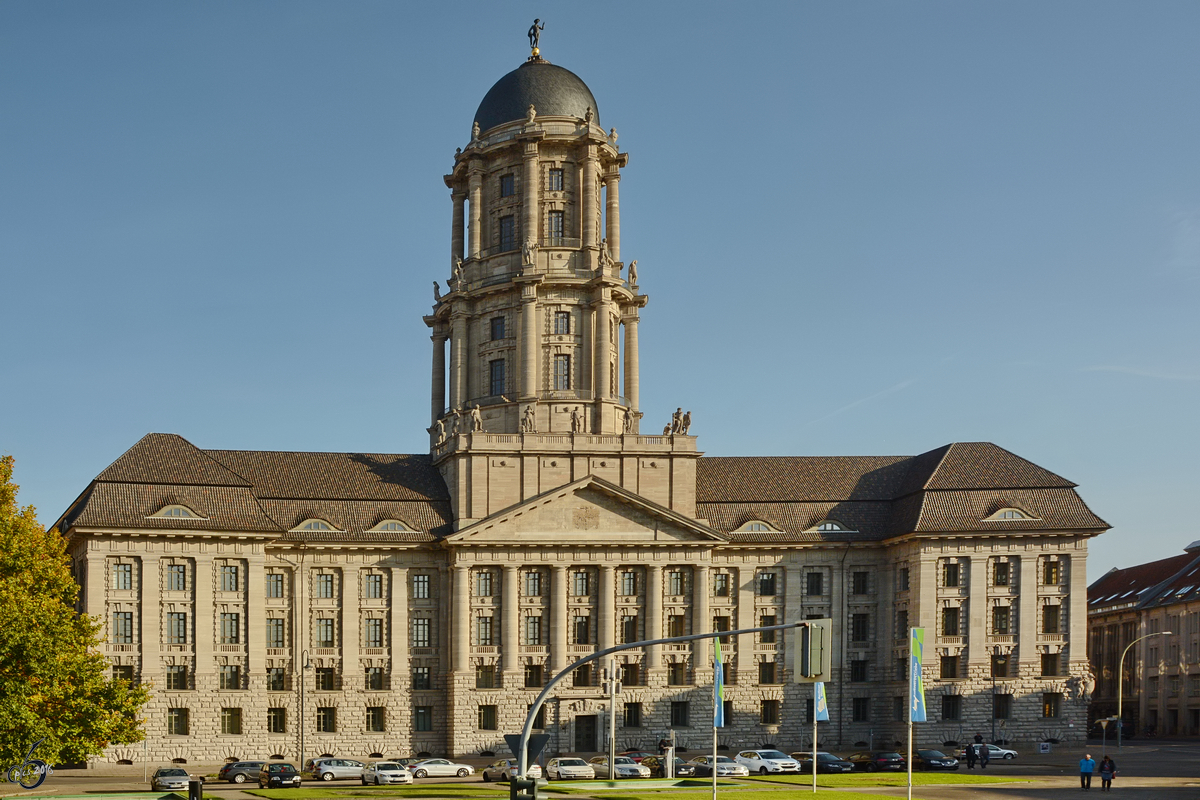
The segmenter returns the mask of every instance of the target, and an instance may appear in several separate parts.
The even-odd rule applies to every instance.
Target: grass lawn
[[[878,795],[818,789],[814,794],[809,786],[807,790],[799,788],[778,788],[764,786],[758,788],[718,789],[719,800],[797,800],[880,800]],[[639,791],[634,794],[623,794],[619,792],[604,793],[604,800],[638,800],[649,795],[658,800],[697,800],[705,790],[699,789],[688,792],[681,792],[676,789],[664,791]]]
[[[876,772],[871,773],[837,774],[818,774],[817,779],[818,786],[843,788],[866,787],[907,786],[907,772]],[[1017,782],[1027,782],[1028,779],[994,775],[964,774],[957,772],[922,772],[913,774],[913,786],[955,784],[995,784]],[[812,774],[804,775],[782,775],[752,776],[749,780],[755,782],[776,783],[811,786]]]
[[[243,789],[246,793],[265,798],[280,800],[321,800],[329,798],[439,798],[463,799],[484,798],[495,800],[508,795],[507,783],[494,788],[490,785],[478,786],[467,786],[456,784],[417,784],[400,786],[344,788],[308,787],[280,789]]]

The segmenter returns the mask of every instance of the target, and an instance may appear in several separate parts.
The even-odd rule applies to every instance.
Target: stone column
[[[1028,677],[1040,674],[1040,654],[1037,647],[1037,620],[1038,612],[1037,587],[1038,577],[1037,572],[1038,552],[1020,554],[1019,572],[1017,577],[1019,594],[1017,599],[1018,609],[1017,628],[1018,632],[1017,645],[1009,661],[1009,678]]]
[[[504,565],[502,569],[502,611],[500,645],[501,653],[502,687],[511,688],[519,685],[515,674],[519,667],[520,629],[519,601],[518,596],[518,567],[514,565]]]
[[[599,287],[595,305],[595,328],[593,369],[594,399],[599,400],[610,397],[609,371],[610,367],[610,332],[609,327],[611,323],[609,305],[611,290],[607,287]],[[604,432],[598,420],[593,432],[599,433]]]
[[[663,604],[662,567],[657,564],[649,564],[646,568],[646,608],[647,614],[645,635],[647,639],[661,638],[665,635],[663,623]],[[648,671],[661,669],[662,660],[662,645],[651,645],[647,648],[646,667]]]
[[[620,237],[619,186],[620,175],[618,166],[614,165],[610,166],[605,176],[606,202],[606,234],[609,251],[613,260],[620,262]]]
[[[538,387],[538,346],[539,332],[536,287],[527,285],[522,287],[520,324],[521,348],[521,375],[520,394],[523,399],[536,399]]]
[[[445,351],[446,335],[441,332],[436,332],[430,337],[433,344],[431,380],[431,425],[435,424],[445,410],[446,365]]]
[[[393,691],[410,688],[412,683],[408,680],[409,622],[408,607],[409,597],[407,568],[399,567],[391,570],[389,637],[390,635],[390,671],[391,675],[390,686]]]
[[[695,566],[693,570],[693,633],[712,632],[712,621],[710,607],[710,575],[708,566]],[[711,659],[711,639],[701,639],[693,641],[693,673],[697,676],[702,675],[705,667]]]
[[[636,311],[624,319],[625,342],[624,353],[624,393],[630,412],[638,411],[640,403],[638,342],[638,328],[639,318]]]
[[[524,147],[524,177],[523,242],[531,240],[535,241],[539,239],[538,232],[540,217],[539,192],[539,173],[538,146],[537,142],[527,142]]]
[[[455,623],[452,627],[453,637],[452,655],[453,672],[465,675],[469,670],[470,634],[473,622],[470,612],[470,576],[468,567],[461,565],[455,565],[452,570],[453,616]]]
[[[472,163],[469,171],[468,182],[469,204],[470,202],[469,218],[470,258],[478,259],[483,249],[481,245],[482,227],[482,188],[483,168],[476,163]]]
[[[595,314],[595,302],[583,302],[581,306],[581,345],[577,351],[581,362],[579,366],[580,384],[579,389],[584,392],[592,391],[593,373],[592,365],[593,361]]]
[[[583,177],[583,195],[580,207],[582,218],[582,244],[585,252],[591,253],[590,258],[594,258],[594,252],[590,249],[598,247],[597,215],[599,204],[599,196],[597,182],[597,171],[596,148],[592,145],[586,145],[583,149],[582,165]],[[597,262],[589,259],[588,269],[595,269]]]
[[[456,189],[452,194],[452,202],[453,206],[452,219],[451,248],[451,270],[456,265],[457,261],[464,258],[464,207],[467,194]]]
[[[451,409],[460,409],[467,398],[467,321],[465,311],[454,311],[451,317],[451,329],[450,346],[451,352],[450,405]]]
[[[615,568],[610,565],[602,565],[600,569],[599,592],[599,612],[598,645],[601,650],[614,646],[616,642],[615,591]]]
[[[551,567],[551,596],[550,600],[551,618],[551,672],[555,675],[567,667],[571,660],[568,656],[569,628],[567,590],[567,569],[565,565],[556,564]]]
[[[159,555],[146,555],[141,558],[140,626],[138,639],[141,652],[140,681],[144,683],[152,681],[160,686],[164,685],[161,675],[163,671],[161,653],[162,634],[161,613],[161,564]],[[111,618],[106,620],[106,624],[111,624]]]

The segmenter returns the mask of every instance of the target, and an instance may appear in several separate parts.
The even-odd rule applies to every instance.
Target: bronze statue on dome
[[[541,19],[535,19],[528,32],[528,35],[531,49],[536,55],[539,49],[540,33],[545,28],[544,24],[541,24]]]

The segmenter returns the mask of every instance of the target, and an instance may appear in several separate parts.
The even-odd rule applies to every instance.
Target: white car
[[[504,782],[518,777],[519,763],[517,759],[499,759],[481,770],[482,779],[486,782],[493,780]],[[542,771],[539,765],[534,763],[528,765],[526,777],[532,779],[542,779]]]
[[[412,784],[414,779],[411,772],[402,765],[395,762],[376,762],[364,768],[361,775],[363,785],[404,784]]]
[[[768,749],[760,750],[746,750],[738,753],[734,760],[747,767],[749,773],[757,772],[763,775],[771,773],[796,773],[800,771],[800,765],[798,761],[777,750]]]
[[[554,758],[547,762],[546,769],[547,780],[572,780],[595,779],[595,769],[581,758],[573,757]]]
[[[414,778],[423,778],[433,776],[451,776],[466,777],[475,773],[475,769],[470,765],[453,762],[447,759],[439,758],[432,758],[413,763],[408,767]]]
[[[726,756],[717,756],[715,764],[716,773],[717,777],[749,777],[749,771],[747,767]],[[713,756],[697,756],[688,762],[696,768],[696,777],[712,777],[714,768]]]
[[[598,756],[591,759],[589,763],[593,769],[597,777],[614,778],[651,778],[651,773],[648,767],[643,766],[627,756],[617,756],[614,761],[615,775],[610,774],[608,756]]]

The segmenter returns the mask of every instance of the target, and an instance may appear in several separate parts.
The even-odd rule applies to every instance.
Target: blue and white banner
[[[714,714],[713,723],[714,727],[724,727],[725,723],[724,716],[723,666],[720,645],[720,638],[714,639],[715,644],[714,667]]]
[[[910,642],[910,722],[926,722],[926,715],[925,690],[922,672],[924,637],[924,628],[911,628]]]
[[[825,686],[824,682],[814,682],[815,695],[814,700],[814,721],[828,721],[829,717],[827,700]]]

